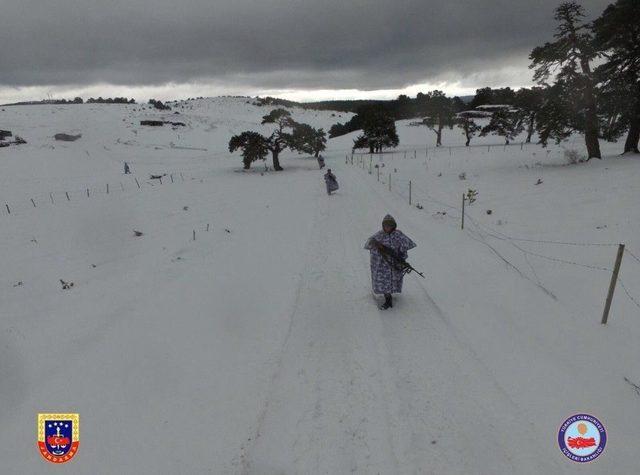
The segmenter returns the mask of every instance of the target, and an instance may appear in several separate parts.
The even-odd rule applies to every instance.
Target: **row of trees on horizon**
[[[357,103],[356,113],[348,122],[334,124],[329,131],[330,138],[359,130],[363,131],[354,141],[353,149],[366,148],[373,154],[400,144],[395,125],[396,120],[420,117],[420,123],[434,132],[437,146],[442,145],[442,131],[447,128],[460,127],[466,137],[466,146],[477,135],[495,134],[504,137],[507,144],[526,130],[526,142],[530,142],[535,132],[540,143],[545,146],[551,141],[559,143],[575,132],[583,134],[589,159],[601,157],[600,140],[616,141],[626,134],[623,153],[639,153],[640,129],[640,0],[615,0],[595,21],[587,21],[583,7],[576,1],[563,2],[554,10],[557,28],[553,39],[533,49],[529,56],[535,87],[516,90],[481,88],[469,104],[458,97],[448,98],[441,90],[418,94],[414,100],[403,94],[393,101],[340,101],[338,110],[346,111]],[[265,158],[271,151],[275,170],[282,170],[278,158],[281,151],[287,148],[303,153],[314,153],[316,157],[326,146],[325,131],[294,122],[288,110],[280,108],[263,117],[263,123],[276,123],[276,130],[268,137],[249,131],[233,137],[229,144],[230,153],[241,148],[246,169],[252,161]],[[504,105],[494,109],[487,124],[482,127],[473,120],[480,115],[469,109],[492,104]],[[288,106],[297,104],[268,97],[263,104]],[[334,103],[330,101],[325,103],[305,104],[304,108],[323,109]]]
[[[403,94],[394,101],[365,103],[348,122],[336,124],[329,129],[329,137],[335,137],[358,130],[364,131],[355,141],[354,148],[369,148],[372,153],[399,145],[393,121],[401,119],[423,117],[422,123],[435,133],[437,146],[441,145],[442,129],[459,126],[467,137],[467,146],[473,136],[493,133],[503,136],[507,144],[526,129],[528,143],[536,131],[539,142],[545,147],[550,140],[560,142],[575,132],[583,133],[589,158],[601,158],[599,139],[615,141],[627,133],[623,153],[639,153],[638,146],[640,138],[640,0],[618,0],[609,6],[594,22],[586,22],[583,6],[574,1],[562,3],[555,11],[555,18],[558,24],[553,40],[533,49],[529,57],[537,86],[515,91],[509,88],[495,89],[488,88],[478,89],[471,103],[467,104],[459,97],[450,98],[440,91],[418,94],[414,100]],[[473,121],[474,114],[463,112],[487,104],[504,104],[512,107],[499,108],[494,112],[488,125],[481,127]]]

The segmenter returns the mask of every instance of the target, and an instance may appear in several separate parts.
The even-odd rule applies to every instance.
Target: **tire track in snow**
[[[307,264],[289,337],[259,425],[258,436],[244,455],[243,473],[342,473],[347,472],[370,473],[401,473],[395,452],[392,428],[397,409],[389,408],[397,399],[380,375],[389,371],[380,367],[384,362],[372,346],[368,332],[362,332],[370,317],[370,313],[362,312],[362,302],[371,310],[366,285],[366,276],[362,271],[366,266],[365,256],[353,253],[349,235],[343,232],[349,228],[348,215],[341,209],[340,195],[319,199],[323,210],[319,215],[310,240],[311,257]]]
[[[302,291],[308,278],[311,252],[314,240],[310,239],[306,249],[306,253],[305,264],[300,274],[295,292],[293,305],[289,317],[289,323],[280,349],[277,356],[277,360],[274,372],[269,382],[267,394],[250,437],[248,437],[246,442],[241,444],[240,451],[240,470],[243,475],[248,475],[250,473],[250,451],[260,437],[276,383],[281,373],[283,364],[283,360],[291,335],[296,315],[300,305],[300,299]],[[319,203],[316,199],[315,216],[314,221],[318,221],[318,216],[321,215]]]

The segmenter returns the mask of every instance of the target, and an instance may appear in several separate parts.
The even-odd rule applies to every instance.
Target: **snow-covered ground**
[[[289,153],[282,158],[284,172],[266,172],[260,163],[244,174],[239,155],[227,153],[229,136],[247,129],[269,131],[258,122],[272,107],[255,107],[240,97],[188,101],[165,113],[141,109],[140,105],[98,105],[6,107],[0,114],[0,127],[25,138],[29,144],[0,149],[0,450],[4,473],[162,473],[234,473],[637,474],[640,434],[640,397],[631,384],[640,385],[640,306],[640,264],[640,221],[639,156],[617,157],[620,145],[603,143],[606,160],[566,166],[564,149],[584,150],[579,136],[547,150],[535,145],[501,147],[499,137],[478,138],[466,149],[460,131],[445,131],[443,148],[434,149],[435,134],[399,121],[400,147],[394,153],[345,161],[354,134],[329,141],[326,162],[337,174],[341,189],[329,198],[315,160]],[[361,248],[387,212],[395,216],[401,229],[418,244],[409,261],[428,278],[409,275],[392,311],[380,312],[371,296],[368,253]],[[60,469],[49,465],[36,452],[35,421],[38,412],[79,412],[81,429],[78,456]],[[570,414],[590,412],[605,423],[609,439],[604,454],[590,465],[573,464],[557,447],[557,428]],[[607,327],[599,324],[618,243],[627,244],[620,277]],[[350,115],[328,112],[292,110],[294,119],[326,128]],[[138,124],[147,117],[186,122],[187,127],[151,129]],[[478,190],[477,202],[468,205],[464,232],[459,220],[462,192]],[[77,143],[54,142],[56,132],[83,133]],[[130,163],[133,175],[121,174],[124,160]],[[72,289],[62,290],[59,279],[75,283]],[[149,174],[164,174],[162,183],[149,180]]]

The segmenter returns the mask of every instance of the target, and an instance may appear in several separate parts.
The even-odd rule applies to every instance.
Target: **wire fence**
[[[537,244],[548,247],[605,248],[620,248],[621,243],[604,242],[567,241],[548,239],[536,239],[528,237],[510,235],[482,223],[467,209],[463,207],[464,197],[458,206],[434,197],[416,180],[397,176],[397,168],[387,167],[394,171],[385,171],[382,175],[379,170],[388,168],[379,161],[374,168],[371,154],[355,154],[351,157],[345,157],[345,163],[361,169],[371,175],[377,176],[377,181],[386,186],[389,192],[401,198],[411,206],[430,213],[434,217],[446,219],[448,223],[462,229],[469,237],[490,248],[494,254],[523,277],[533,282],[551,296],[555,298],[555,293],[543,286],[528,258],[533,257],[565,266],[571,266],[583,269],[606,272],[612,275],[613,284],[618,283],[629,300],[634,306],[640,309],[640,298],[636,297],[640,292],[630,290],[618,275],[615,268],[568,258],[554,256],[524,248],[517,243]],[[520,253],[530,268],[533,278],[516,265],[486,239],[492,239],[499,242],[507,243]],[[624,246],[624,254],[629,256],[635,264],[640,265],[640,258],[628,246]],[[464,219],[472,226],[462,227],[459,223]],[[613,296],[612,290],[609,297]]]
[[[619,247],[620,243],[567,241],[544,239],[536,239],[520,236],[512,236],[481,222],[461,204],[455,205],[433,196],[420,182],[399,177],[396,167],[386,167],[382,161],[374,167],[371,154],[345,154],[345,163],[359,168],[373,176],[393,194],[401,198],[412,206],[430,213],[434,217],[446,220],[449,225],[457,227],[463,218],[472,225],[463,229],[469,237],[486,246],[499,258],[522,276],[531,281],[555,299],[554,293],[543,285],[528,257],[532,257],[562,265],[613,273],[615,269],[598,264],[573,260],[523,248],[517,243],[529,243],[547,246],[561,246],[609,248]],[[134,196],[140,192],[160,190],[167,185],[207,179],[206,175],[200,176],[180,171],[147,178],[129,174],[116,183],[105,182],[104,185],[36,193],[19,201],[4,202],[0,209],[0,215],[5,218],[17,213],[25,213],[35,208],[92,199],[98,196],[105,197],[112,194],[123,196]],[[522,255],[530,269],[533,278],[493,245],[489,243],[488,239],[509,244]],[[206,220],[189,225],[189,234],[192,240],[196,240],[201,231],[209,232],[211,228],[209,223]],[[629,300],[640,309],[640,298],[633,296],[638,292],[632,292],[616,274],[616,278]],[[640,265],[640,258],[626,245],[623,254],[630,256],[635,264]],[[228,234],[232,231],[225,229]]]
[[[472,143],[467,146],[463,144],[452,145],[428,146],[430,145],[401,148],[397,148],[377,153],[374,155],[389,155],[393,158],[397,156],[405,158],[416,158],[425,156],[436,153],[448,153],[451,155],[457,151],[464,150],[485,149],[489,152],[497,150],[519,149],[521,150],[533,148],[540,149],[542,145],[531,142],[524,142],[503,143]],[[355,156],[369,156],[374,154],[366,151],[360,152],[349,150]],[[346,149],[336,151],[347,151]]]
[[[20,199],[2,201],[0,206],[0,217],[8,217],[12,215],[28,212],[36,208],[61,204],[67,204],[100,196],[105,197],[109,195],[130,196],[140,192],[157,190],[165,185],[179,183],[198,178],[185,172],[174,172],[157,176],[153,178],[143,178],[139,176],[127,174],[122,180],[115,182],[103,182],[105,184],[89,186],[82,188],[72,188],[34,193],[27,195]]]

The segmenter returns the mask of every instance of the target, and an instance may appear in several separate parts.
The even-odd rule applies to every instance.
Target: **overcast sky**
[[[127,0],[2,0],[0,7],[0,103],[15,100],[98,95],[164,99],[208,95],[233,94],[244,95],[269,94],[303,100],[333,98],[394,97],[403,92],[411,95],[437,87],[451,94],[468,94],[483,86],[530,86],[531,76],[527,58],[532,48],[552,39],[556,24],[552,16],[558,0]],[[581,1],[590,17],[598,16],[610,1],[588,0]]]

